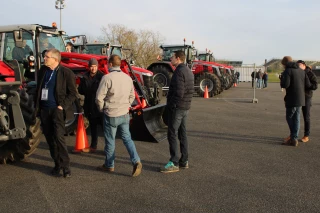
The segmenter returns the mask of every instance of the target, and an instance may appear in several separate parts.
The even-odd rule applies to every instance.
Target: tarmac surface
[[[136,141],[137,150],[142,160],[143,170],[140,176],[131,178],[132,166],[125,148],[121,140],[117,140],[116,151],[115,173],[111,174],[97,171],[96,167],[104,164],[103,138],[99,136],[98,153],[70,154],[71,160],[72,177],[68,179],[49,176],[53,163],[44,138],[36,151],[26,161],[0,166],[0,212],[148,212],[263,212],[320,212],[320,108],[320,91],[315,91],[311,113],[312,124],[310,142],[300,143],[298,147],[285,146],[281,145],[282,140],[290,134],[285,118],[284,94],[277,83],[271,83],[267,89],[256,90],[257,103],[252,103],[253,93],[250,83],[240,83],[238,87],[225,91],[218,96],[208,99],[194,97],[188,119],[189,161],[190,168],[169,174],[161,174],[158,169],[169,161],[168,142],[154,143]],[[75,136],[67,136],[69,149],[72,150],[75,142]],[[301,114],[300,138],[303,136],[303,119]]]

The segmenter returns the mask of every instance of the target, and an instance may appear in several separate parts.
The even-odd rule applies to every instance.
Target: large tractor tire
[[[65,130],[67,135],[70,134],[75,134],[77,129],[78,121],[78,114],[74,114],[73,116],[68,117],[65,120]],[[82,106],[80,104],[80,100],[78,99],[76,99],[72,105],[74,113],[78,113],[82,112]],[[88,119],[85,116],[84,119],[84,123],[86,129],[89,125]]]
[[[195,89],[199,96],[202,97],[204,96],[205,88],[207,85],[209,97],[211,97],[220,93],[221,89],[221,85],[220,81],[216,75],[211,73],[203,73],[203,74],[196,76],[195,85],[196,86]]]
[[[165,66],[161,65],[155,65],[157,66],[153,67],[151,71],[152,71],[154,75],[153,76],[154,82],[155,82],[161,87],[169,87],[173,73]]]
[[[40,142],[41,131],[40,124],[40,119],[36,118],[34,111],[33,97],[28,95],[24,89],[19,91],[20,97],[20,105],[21,109],[24,119],[26,127],[26,135],[23,139],[11,140],[6,143],[0,147],[0,163],[5,164],[8,162],[12,162],[22,160],[26,156],[30,155],[33,153]]]

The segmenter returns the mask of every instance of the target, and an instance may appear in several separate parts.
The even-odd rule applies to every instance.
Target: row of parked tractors
[[[98,69],[106,74],[108,73],[108,55],[115,54],[122,56],[122,45],[111,45],[109,50],[108,44],[88,44],[82,35],[82,43],[74,46],[74,52],[66,52],[66,43],[76,36],[69,37],[54,27],[34,24],[22,25],[0,26],[0,148],[0,163],[19,160],[33,153],[40,142],[41,133],[40,120],[35,113],[33,98],[35,94],[37,82],[37,73],[43,63],[43,53],[50,48],[55,48],[61,51],[61,64],[71,69],[75,75],[77,84],[82,76],[88,69],[88,61],[94,57],[99,62]],[[162,59],[145,69],[131,65],[126,59],[122,59],[121,70],[132,78],[135,89],[135,99],[130,109],[131,120],[130,129],[133,139],[138,140],[159,142],[166,138],[165,109],[165,104],[160,104],[164,91],[169,85],[174,69],[170,62],[170,57],[175,50],[184,50],[187,57],[185,62],[192,70],[195,76],[195,87],[198,94],[203,95],[206,85],[210,96],[216,95],[231,87],[233,80],[233,73],[232,68],[209,60],[196,60],[196,57],[203,57],[210,60],[210,54],[198,55],[192,45],[185,45],[175,46],[162,45],[163,54]],[[73,133],[77,125],[78,113],[82,112],[81,102],[80,98],[75,101],[70,109],[65,109],[66,120],[65,124],[66,134]]]

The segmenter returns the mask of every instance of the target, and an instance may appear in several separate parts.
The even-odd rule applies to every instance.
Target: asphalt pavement
[[[116,141],[116,152],[115,173],[111,174],[97,171],[96,167],[104,164],[104,140],[100,134],[97,153],[70,154],[71,160],[72,177],[68,179],[49,176],[53,164],[44,136],[37,150],[26,161],[0,166],[0,212],[53,212],[164,212],[168,213],[189,212],[320,212],[320,128],[320,91],[315,91],[311,113],[311,134],[309,143],[299,143],[299,147],[281,146],[282,139],[290,135],[285,118],[284,94],[277,83],[270,83],[268,88],[255,90],[258,103],[252,103],[254,93],[250,83],[241,82],[236,88],[232,88],[215,97],[208,99],[195,97],[188,117],[189,163],[190,168],[169,174],[161,174],[158,169],[169,161],[168,142],[154,143],[135,141],[143,166],[142,174],[135,178],[131,177],[132,168],[128,154],[121,140]],[[67,136],[68,149],[72,150],[75,142],[75,136]],[[301,114],[301,121],[300,139],[303,135],[303,119]]]

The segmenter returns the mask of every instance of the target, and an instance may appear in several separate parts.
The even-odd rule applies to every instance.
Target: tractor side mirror
[[[108,48],[104,47],[102,48],[101,49],[101,54],[103,55],[107,55],[107,49]]]
[[[22,34],[22,30],[18,31],[14,31],[14,38],[15,42],[23,42]]]

